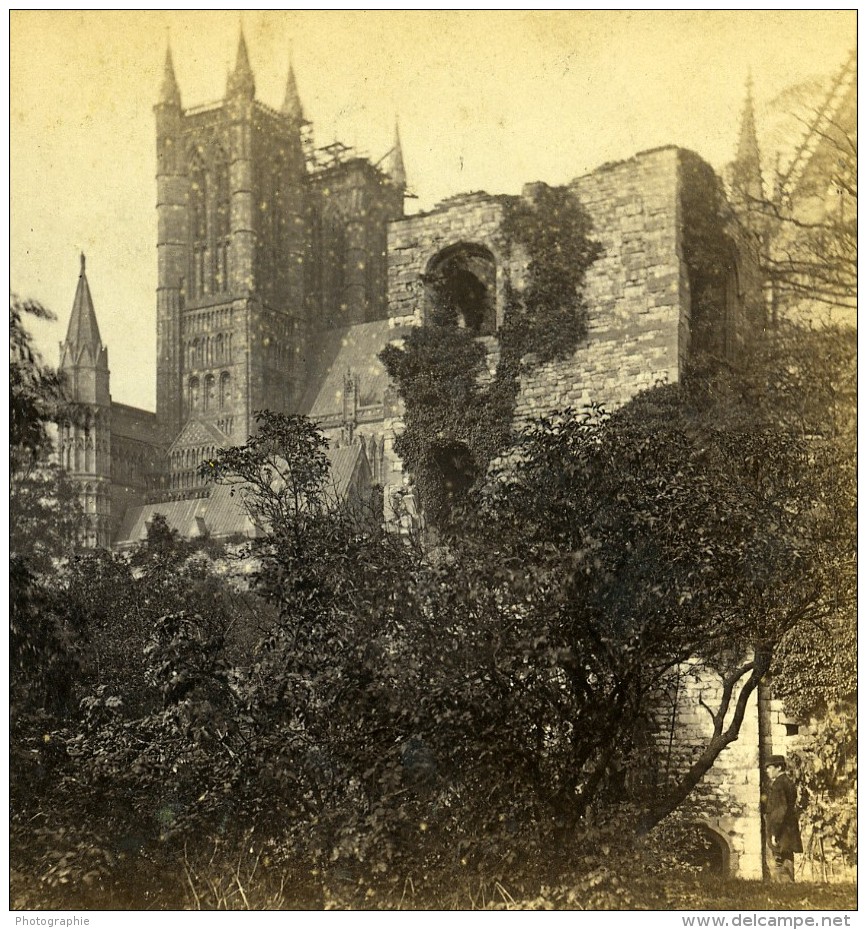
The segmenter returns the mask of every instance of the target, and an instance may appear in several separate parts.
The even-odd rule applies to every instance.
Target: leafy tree
[[[62,382],[57,373],[45,365],[33,345],[32,337],[25,324],[26,316],[42,320],[54,320],[53,314],[38,302],[10,294],[10,449],[13,459],[13,466],[21,467],[26,459],[37,460],[51,449],[49,428],[57,403],[62,399]]]
[[[13,557],[24,559],[29,568],[41,573],[50,570],[56,561],[69,555],[76,542],[80,511],[76,487],[50,459],[53,450],[52,421],[63,394],[62,380],[56,371],[45,365],[33,344],[32,336],[25,323],[27,317],[44,320],[53,319],[53,315],[38,302],[22,299],[13,294],[10,298],[10,546]]]
[[[851,439],[826,435],[835,408],[817,381],[805,397],[804,381],[816,376],[823,346],[807,333],[796,333],[786,355],[780,341],[761,349],[743,370],[719,375],[715,383],[655,388],[610,417],[565,415],[544,420],[520,442],[513,461],[481,497],[477,509],[451,541],[456,575],[465,568],[474,605],[485,604],[479,589],[497,604],[488,608],[502,619],[489,653],[497,659],[487,675],[501,683],[503,709],[527,697],[517,731],[551,741],[549,778],[536,777],[561,815],[572,822],[610,781],[623,747],[638,746],[652,698],[659,696],[673,671],[687,661],[723,676],[722,702],[712,709],[715,733],[687,771],[647,802],[641,822],[646,830],[680,804],[738,733],[749,697],[769,672],[780,643],[807,630],[831,629],[842,611],[851,610],[854,594],[854,475]],[[824,379],[838,391],[848,372],[845,353]],[[538,656],[518,649],[520,642],[537,644]],[[809,369],[797,363],[798,351],[814,360]],[[508,771],[519,771],[518,761],[509,757]],[[534,764],[526,746],[519,758]],[[542,699],[533,703],[531,681]],[[518,629],[524,638],[508,639]]]
[[[53,317],[39,302],[19,298],[13,294],[10,298],[10,697],[14,718],[19,728],[33,722],[31,714],[42,712],[60,713],[67,708],[71,693],[72,673],[76,666],[75,634],[62,611],[54,611],[43,583],[44,577],[55,569],[58,560],[68,555],[75,540],[78,512],[75,489],[48,460],[52,449],[50,422],[63,391],[59,375],[42,362],[25,323],[27,315],[39,320]]]

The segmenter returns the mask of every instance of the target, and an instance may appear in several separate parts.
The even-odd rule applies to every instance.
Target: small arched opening
[[[681,853],[688,863],[705,874],[727,879],[731,870],[731,848],[728,838],[714,826],[706,821],[696,821],[688,825],[689,835]]]
[[[490,250],[484,246],[474,243],[458,243],[441,251],[429,261],[423,278],[427,296],[426,319],[436,313],[443,322],[454,322],[481,335],[494,334],[497,324],[496,301],[496,261]]]
[[[450,511],[452,507],[466,496],[478,477],[478,469],[474,458],[468,447],[463,442],[449,441],[431,448],[431,456],[435,469],[436,478],[440,493],[440,498],[446,511]]]

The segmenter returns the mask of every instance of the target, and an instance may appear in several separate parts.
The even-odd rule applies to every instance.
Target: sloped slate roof
[[[370,471],[363,446],[359,442],[349,445],[327,450],[330,466],[330,482],[332,493],[339,499],[345,499],[352,487],[354,479],[359,469],[366,470],[365,480],[369,486],[370,480]]]
[[[390,328],[387,319],[322,332],[317,345],[308,359],[308,370],[323,374],[312,381],[302,400],[300,411],[314,419],[342,412],[344,378],[349,370],[359,379],[359,404],[365,406],[381,403],[388,383],[388,377],[377,356],[398,333]]]
[[[148,523],[158,514],[163,515],[169,527],[185,538],[202,535],[203,531],[214,537],[225,537],[235,535],[254,536],[254,529],[238,495],[232,496],[229,487],[217,485],[213,488],[209,497],[161,502],[132,507],[127,510],[116,543],[121,544],[137,543],[146,539]]]
[[[241,492],[232,495],[231,488],[225,485],[217,485],[211,488],[210,496],[146,504],[128,508],[115,542],[120,545],[134,544],[146,540],[148,523],[158,514],[163,515],[170,529],[177,531],[185,539],[205,534],[220,538],[236,535],[254,536],[255,529],[244,508]],[[348,446],[326,449],[330,465],[329,495],[341,500],[349,497],[357,478],[367,487],[370,483],[370,469],[363,446],[359,442]]]

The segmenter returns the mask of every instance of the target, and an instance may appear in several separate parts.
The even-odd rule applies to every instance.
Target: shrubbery
[[[433,550],[384,529],[381,512],[332,499],[321,434],[305,418],[262,415],[256,437],[203,465],[203,472],[234,485],[265,534],[251,545],[227,549],[181,541],[158,519],[142,547],[130,556],[102,553],[55,558],[50,576],[18,557],[11,576],[12,674],[12,892],[23,905],[124,907],[488,905],[493,900],[582,907],[643,907],[636,876],[685,866],[672,859],[664,819],[734,737],[729,711],[768,673],[776,647],[799,626],[838,616],[854,596],[852,489],[846,431],[809,442],[775,410],[765,381],[731,373],[715,385],[657,388],[610,417],[599,410],[546,417],[523,437],[508,468],[480,479]],[[650,705],[668,671],[687,658],[733,667],[727,707],[718,708],[719,730],[681,782],[663,793],[653,785]],[[744,668],[733,661],[752,648],[755,659]],[[253,571],[225,571],[235,559]]]

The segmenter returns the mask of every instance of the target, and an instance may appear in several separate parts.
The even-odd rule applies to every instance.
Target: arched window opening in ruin
[[[689,280],[691,297],[690,306],[691,353],[694,358],[701,355],[719,359],[730,359],[736,354],[738,319],[743,313],[743,299],[740,287],[740,278],[736,253],[733,247],[719,255],[715,261],[699,271],[689,268]]]
[[[436,307],[447,321],[452,312],[456,323],[481,335],[493,334],[496,329],[496,263],[493,255],[487,247],[471,243],[458,243],[438,253],[428,264],[424,279],[427,296],[426,319]]]
[[[432,457],[436,467],[437,475],[444,502],[449,508],[466,496],[476,480],[478,473],[477,465],[469,449],[463,442],[447,442],[432,449]]]

